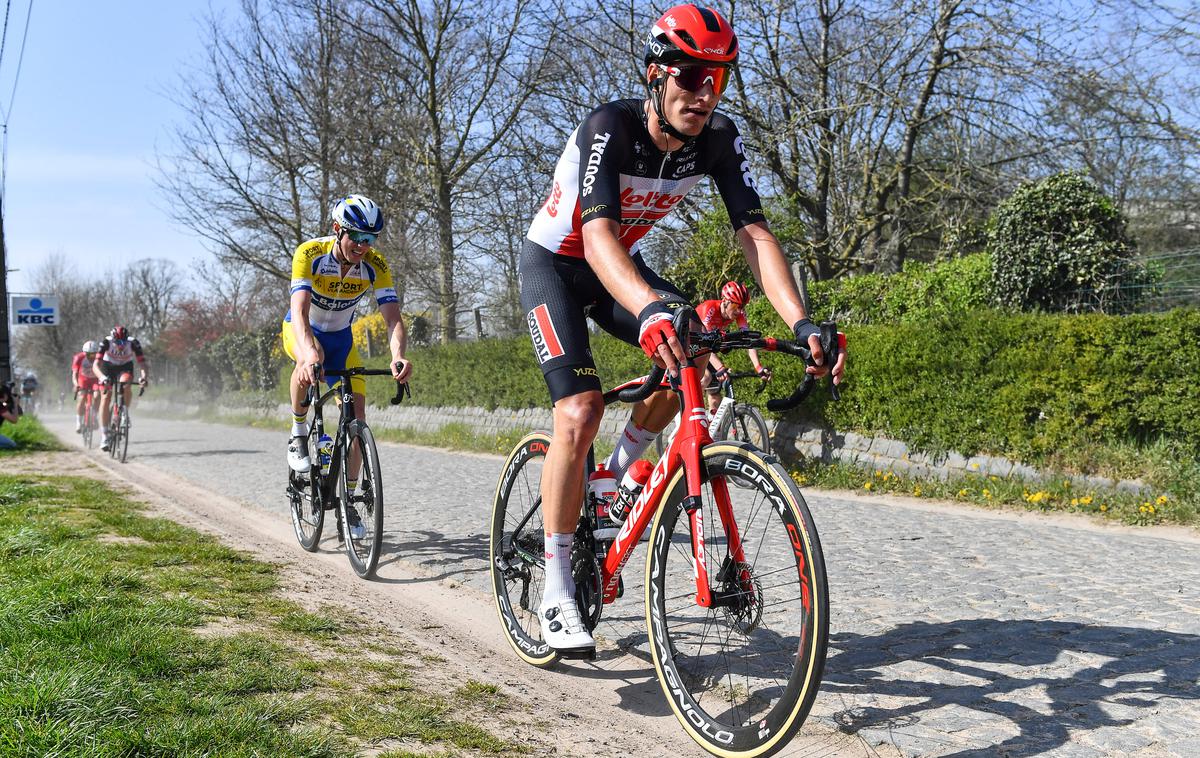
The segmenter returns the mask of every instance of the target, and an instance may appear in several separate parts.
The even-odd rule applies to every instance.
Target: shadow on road
[[[1147,629],[1042,620],[976,620],[906,624],[879,635],[834,634],[822,692],[857,696],[868,701],[872,696],[899,697],[907,701],[894,707],[859,707],[839,712],[833,717],[840,730],[852,734],[864,729],[889,729],[900,732],[948,705],[977,711],[979,721],[1007,719],[1020,733],[994,745],[941,754],[962,758],[1035,755],[1068,743],[1073,732],[1130,724],[1139,718],[1151,718],[1165,699],[1200,700],[1196,684],[1200,671],[1200,636]],[[939,675],[934,682],[913,669],[913,663],[936,667],[953,676]],[[903,675],[885,668],[903,663]],[[1105,708],[1125,715],[1117,719]],[[1010,694],[1032,688],[1038,689],[1018,695]]]
[[[141,452],[136,453],[136,457],[140,459],[155,458],[188,458],[205,456],[224,455],[252,455],[262,452],[258,450],[242,449],[207,449],[205,450],[199,450],[172,452],[145,453]]]
[[[385,533],[379,569],[399,560],[403,560],[420,565],[426,570],[432,572],[429,576],[404,580],[380,578],[374,580],[388,584],[408,584],[424,582],[435,582],[459,576],[466,571],[487,571],[488,547],[486,535],[467,536],[449,536],[432,530],[406,531]]]

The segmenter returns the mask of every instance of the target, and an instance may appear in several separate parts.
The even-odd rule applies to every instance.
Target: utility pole
[[[9,327],[9,305],[7,275],[7,255],[4,225],[3,193],[0,189],[0,383],[6,384],[12,380],[11,345]]]

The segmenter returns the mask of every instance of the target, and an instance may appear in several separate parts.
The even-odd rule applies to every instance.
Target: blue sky
[[[199,240],[169,218],[163,210],[167,202],[153,183],[156,154],[170,152],[172,126],[180,119],[178,110],[165,93],[177,88],[180,74],[201,62],[205,44],[203,20],[213,9],[228,15],[236,4],[228,0],[173,0],[164,3],[100,2],[93,0],[34,0],[31,23],[9,128],[5,223],[10,266],[9,291],[29,291],[31,272],[52,253],[61,252],[85,275],[96,275],[143,257],[163,257],[183,263],[207,256]],[[8,106],[28,0],[14,0],[0,75],[0,103]]]

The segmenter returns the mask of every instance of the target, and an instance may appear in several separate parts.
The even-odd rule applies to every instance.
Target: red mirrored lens
[[[691,92],[697,92],[706,84],[711,84],[715,94],[722,94],[728,82],[729,72],[728,68],[717,66],[685,66],[678,69],[679,73],[675,75],[676,82],[684,89]]]

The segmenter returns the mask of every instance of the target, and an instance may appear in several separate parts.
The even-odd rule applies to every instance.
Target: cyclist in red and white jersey
[[[672,328],[672,310],[687,303],[680,291],[649,268],[639,253],[639,240],[706,175],[713,178],[756,279],[779,315],[794,327],[796,338],[809,344],[820,364],[819,330],[807,319],[790,267],[767,223],[737,128],[729,118],[715,111],[738,57],[737,39],[726,19],[711,9],[681,4],[668,10],[652,27],[643,58],[649,98],[610,102],[592,111],[574,131],[558,161],[549,196],[530,226],[520,262],[521,297],[535,351],[553,400],[553,437],[540,480],[546,533],[546,583],[539,615],[543,639],[560,653],[586,655],[595,645],[575,606],[570,554],[578,519],[584,463],[604,410],[601,387],[588,342],[587,317],[623,341],[635,344],[674,374],[686,354]],[[636,408],[608,464],[618,479],[677,411],[670,393],[660,393]],[[843,358],[832,368],[836,382],[842,378]],[[808,370],[823,376],[829,369],[819,365]]]
[[[100,381],[101,399],[101,450],[107,451],[109,442],[107,432],[111,414],[111,405],[110,394],[112,381],[127,381],[123,393],[125,405],[129,405],[131,401],[131,385],[127,382],[131,381],[135,359],[138,364],[139,372],[139,384],[145,386],[148,382],[147,364],[139,340],[130,337],[125,326],[116,325],[97,347],[98,358],[93,363],[92,370],[95,377]]]
[[[80,352],[76,353],[73,358],[70,373],[70,380],[77,398],[76,409],[76,433],[80,433],[82,429],[86,401],[95,402],[97,394],[98,381],[93,371],[93,364],[97,358],[99,347],[95,340],[88,340],[83,344]]]
[[[696,306],[697,315],[705,331],[720,330],[724,331],[730,324],[736,323],[738,329],[745,330],[749,328],[744,309],[749,301],[749,290],[739,282],[729,281],[722,287],[720,299],[706,300]],[[729,372],[724,363],[716,353],[709,355],[709,363],[704,382],[708,398],[710,413],[715,413],[722,399],[721,384],[728,376]],[[747,351],[756,374],[765,382],[769,382],[771,378],[771,371],[760,363],[757,349],[748,349]]]

